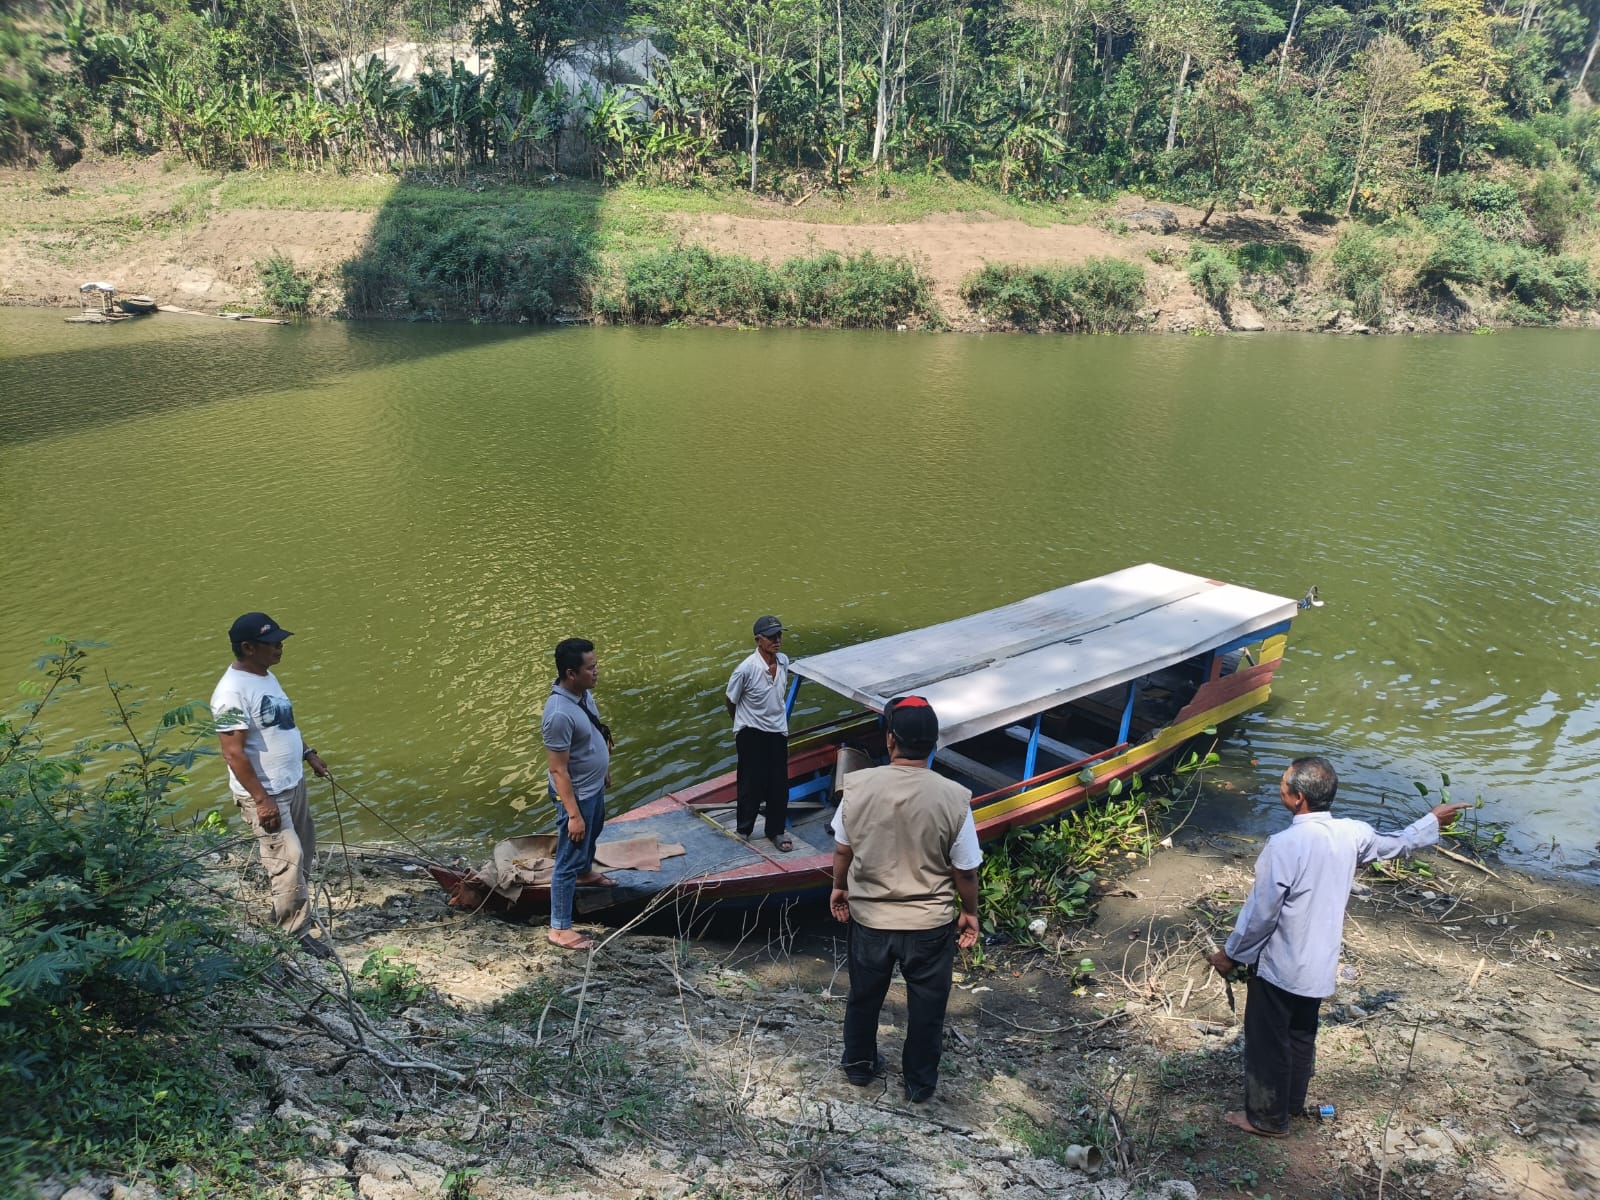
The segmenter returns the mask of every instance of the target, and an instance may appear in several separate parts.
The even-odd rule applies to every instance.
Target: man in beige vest
[[[849,923],[850,990],[846,1008],[842,1064],[850,1083],[865,1086],[885,1071],[877,1046],[878,1017],[896,965],[907,988],[907,1025],[901,1062],[906,1098],[914,1104],[929,1101],[937,1085],[944,1020],[956,947],[971,948],[978,938],[977,871],[982,859],[972,815],[970,790],[933,772],[927,765],[939,739],[937,715],[925,699],[915,696],[892,700],[885,711],[889,765],[849,774],[833,826],[836,840],[830,908],[837,921]]]

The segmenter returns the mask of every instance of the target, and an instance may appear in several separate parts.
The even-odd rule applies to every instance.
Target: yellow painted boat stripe
[[[1169,726],[1149,741],[1132,748],[1116,757],[1092,764],[1097,786],[1105,779],[1134,762],[1174,749],[1210,725],[1228,719],[1263,703],[1270,693],[1270,683],[1264,685],[1233,700],[1196,715],[1175,726]],[[1051,796],[1082,786],[1078,775],[1073,774],[1016,794],[974,811],[977,824],[1002,816]]]

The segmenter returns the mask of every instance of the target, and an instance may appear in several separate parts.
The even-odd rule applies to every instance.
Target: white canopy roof
[[[912,693],[925,697],[940,717],[942,746],[1029,718],[1051,707],[1124,683],[1290,619],[1298,609],[1293,600],[1146,563],[1065,587],[982,613],[793,661],[791,671],[880,712],[891,698]]]

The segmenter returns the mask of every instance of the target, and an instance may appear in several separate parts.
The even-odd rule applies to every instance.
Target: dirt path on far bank
[[[957,326],[976,326],[958,292],[963,279],[988,264],[1080,264],[1091,258],[1116,257],[1142,262],[1161,295],[1172,299],[1163,307],[1166,317],[1181,311],[1194,323],[1219,323],[1178,271],[1164,271],[1149,261],[1149,252],[1168,250],[1180,261],[1187,249],[1178,238],[1136,231],[1120,235],[1099,224],[1030,225],[1020,221],[942,214],[903,224],[827,224],[768,216],[755,217],[720,214],[694,214],[678,219],[684,240],[718,252],[738,254],[775,264],[790,258],[832,251],[850,256],[865,251],[908,258],[929,275],[940,311]]]
[[[628,932],[590,926],[606,942],[591,957],[563,954],[546,944],[545,929],[454,911],[415,865],[387,851],[356,856],[350,887],[338,851],[325,861],[336,941],[360,1004],[330,968],[296,956],[251,1027],[240,1027],[217,1061],[239,1073],[237,1121],[274,1120],[305,1138],[306,1151],[270,1165],[261,1196],[433,1200],[442,1195],[524,1200],[544,1197],[887,1200],[1269,1196],[1302,1200],[1494,1200],[1499,1197],[1600,1198],[1600,896],[1547,881],[1491,876],[1434,858],[1432,875],[1366,882],[1350,906],[1340,993],[1325,1004],[1312,1100],[1338,1106],[1332,1124],[1301,1123],[1285,1141],[1253,1140],[1219,1122],[1241,1093],[1238,1020],[1199,955],[1198,914],[1229,909],[1244,893],[1256,847],[1235,836],[1191,834],[1106,886],[1093,924],[1060,928],[1048,953],[989,948],[986,962],[962,962],[949,1013],[940,1092],[928,1106],[904,1103],[895,1064],[904,1022],[904,989],[892,988],[881,1026],[889,1076],[868,1089],[850,1087],[836,1067],[845,990],[842,931],[819,912],[790,912],[746,929],[666,921]],[[242,858],[218,867],[216,882],[258,907],[265,886]],[[1094,1143],[1111,1166],[1094,1180],[1066,1165],[1069,1145]],[[88,1195],[110,1197],[112,1180],[86,1180]]]

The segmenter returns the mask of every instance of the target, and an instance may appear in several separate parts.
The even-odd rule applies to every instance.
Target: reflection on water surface
[[[224,632],[237,612],[262,607],[296,631],[281,672],[311,737],[355,792],[424,839],[487,839],[545,813],[536,728],[554,641],[577,632],[599,643],[602,703],[621,734],[616,801],[624,806],[732,763],[720,691],[758,612],[781,613],[793,656],[974,611],[1127,564],[1152,560],[1296,597],[1317,583],[1329,606],[1299,619],[1272,706],[1241,723],[1209,804],[1242,824],[1276,828],[1275,777],[1291,754],[1325,750],[1343,769],[1347,811],[1408,815],[1420,805],[1410,782],[1450,770],[1458,798],[1481,793],[1525,848],[1555,838],[1563,862],[1588,863],[1599,837],[1600,697],[1595,677],[1600,511],[1590,465],[1600,456],[1600,359],[1592,333],[1529,331],[1484,338],[1076,338],[606,329],[551,331],[327,323],[280,329],[163,317],[106,328],[65,326],[58,314],[0,310],[0,670],[19,678],[49,633],[104,638],[113,676],[203,698],[229,657]],[[384,832],[370,817],[344,813],[363,835]],[[221,797],[220,769],[207,765],[205,783]]]

